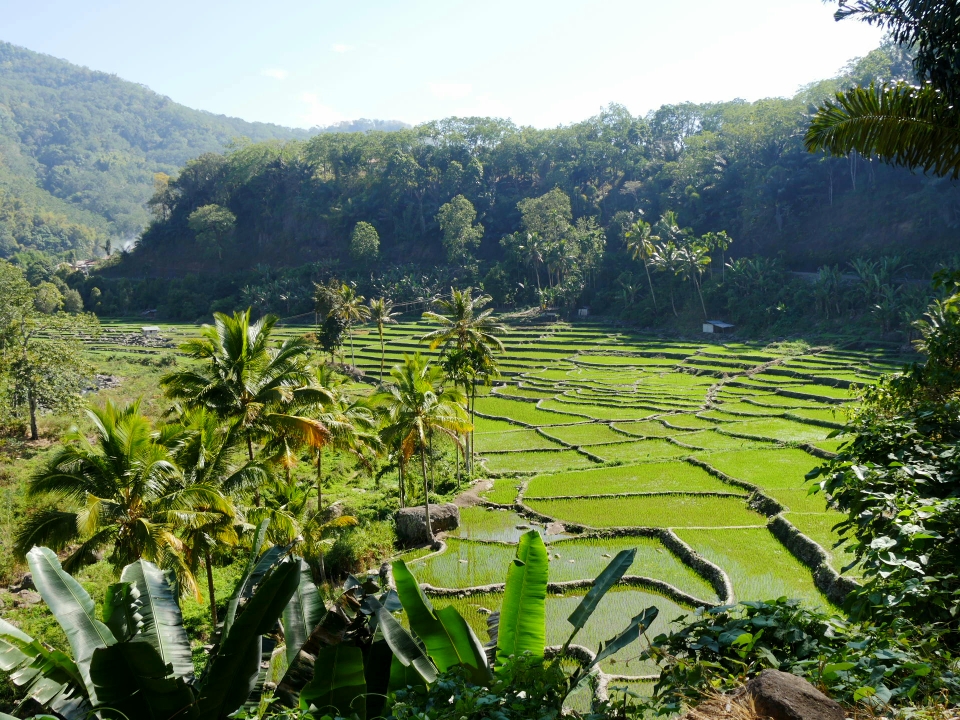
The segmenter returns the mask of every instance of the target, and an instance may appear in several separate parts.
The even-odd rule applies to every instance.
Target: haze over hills
[[[72,251],[83,258],[110,239],[115,247],[136,237],[150,219],[145,203],[152,194],[155,173],[174,174],[190,159],[208,152],[220,152],[242,137],[254,142],[304,139],[322,132],[348,132],[405,128],[402,122],[360,119],[326,128],[298,129],[253,122],[188,108],[139,84],[0,41],[0,258],[22,249],[37,249],[53,253]]]

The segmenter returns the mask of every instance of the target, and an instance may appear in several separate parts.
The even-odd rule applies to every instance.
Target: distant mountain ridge
[[[207,152],[220,152],[239,137],[255,142],[302,139],[321,133],[396,129],[407,126],[402,122],[363,119],[342,122],[328,128],[296,129],[268,123],[253,122],[188,108],[142,85],[0,41],[0,258],[28,248],[87,257],[110,238],[114,245],[135,237],[150,219],[144,202],[152,195],[155,173],[175,174],[188,160]]]

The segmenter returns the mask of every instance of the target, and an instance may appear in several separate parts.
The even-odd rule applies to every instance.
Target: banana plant
[[[497,638],[496,667],[501,669],[508,658],[526,654],[534,658],[543,658],[546,651],[546,600],[549,557],[541,535],[534,529],[521,536],[514,559],[508,569],[502,605],[498,620],[491,622],[490,635]],[[567,657],[571,643],[590,618],[607,592],[617,584],[635,561],[636,548],[620,551],[593,582],[590,589],[567,619],[573,630],[556,655],[555,662],[561,662]],[[658,608],[651,606],[632,618],[626,628],[601,646],[590,661],[579,665],[568,678],[568,691],[572,691],[606,659],[638,639],[650,626],[658,615]]]
[[[253,582],[249,571],[242,580],[230,620],[199,679],[194,676],[189,640],[184,629],[174,578],[143,559],[124,567],[119,583],[109,586],[99,619],[92,599],[79,583],[63,570],[56,555],[48,548],[36,547],[26,555],[36,587],[68,638],[72,657],[48,648],[7,623],[0,621],[0,668],[9,672],[14,683],[25,688],[27,697],[69,720],[91,717],[196,720],[227,718],[246,702],[259,678],[263,635],[271,631],[297,589],[302,566],[288,557],[275,557],[267,569],[254,562],[260,578]]]
[[[373,577],[362,580],[349,576],[339,596],[326,609],[314,602],[316,590],[308,569],[301,566],[300,586],[283,615],[284,634],[287,639],[289,666],[275,693],[279,705],[309,711],[363,719],[382,716],[387,693],[408,685],[432,682],[437,678],[437,670],[421,646],[392,614],[402,609],[398,592],[380,585]],[[305,641],[292,650],[290,645],[305,637]]]

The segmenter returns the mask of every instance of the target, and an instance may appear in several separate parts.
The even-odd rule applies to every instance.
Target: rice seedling
[[[629,407],[625,408],[600,406],[596,405],[565,403],[555,400],[549,400],[541,402],[541,407],[547,410],[575,413],[585,417],[600,420],[641,420],[652,416],[658,412],[656,409],[650,408]]]
[[[690,450],[661,439],[652,439],[592,446],[588,446],[583,449],[596,455],[608,462],[620,461],[625,462],[632,462],[664,458],[679,458],[690,454]]]
[[[546,434],[563,442],[575,445],[583,445],[616,442],[622,442],[630,437],[614,431],[608,425],[599,423],[588,423],[584,424],[550,427],[545,430]]]
[[[594,495],[641,492],[698,492],[703,491],[726,492],[743,492],[737,488],[724,483],[697,466],[684,462],[674,461],[670,462],[655,462],[537,476],[529,482],[524,496],[529,499],[563,496]]]
[[[836,543],[840,541],[841,534],[832,528],[846,516],[834,511],[827,512],[803,513],[790,512],[785,514],[785,518],[791,522],[799,531],[820,545],[827,552],[830,566],[839,573],[853,561],[853,555],[847,551],[847,544],[835,547]],[[861,575],[855,566],[845,573],[855,578]]]
[[[547,439],[532,429],[523,429],[512,425],[514,429],[504,432],[487,432],[475,435],[476,447],[477,452],[482,453],[489,451],[503,451],[549,449],[560,449],[562,446]]]
[[[531,499],[525,501],[528,506],[538,512],[563,522],[575,523],[597,528],[613,527],[689,527],[757,526],[765,524],[766,519],[749,508],[742,499],[735,497],[722,497],[691,494],[644,497],[595,498],[571,500]]]
[[[582,422],[582,419],[574,415],[540,409],[535,403],[520,401],[489,396],[476,400],[476,411],[481,414],[501,418],[509,418],[532,426],[536,426]]]
[[[541,451],[498,453],[488,452],[484,457],[486,467],[488,471],[496,473],[513,473],[560,470],[581,468],[596,465],[590,458],[574,450],[565,450],[561,451]]]
[[[481,506],[462,507],[460,512],[461,524],[459,528],[448,535],[463,539],[492,541],[508,543],[516,543],[521,535],[534,527],[539,530],[547,542],[572,536],[565,533],[547,533],[543,526],[528,519],[511,510],[492,509]]]
[[[851,399],[855,396],[850,389],[818,384],[800,384],[796,385],[791,385],[788,389],[792,392],[802,393],[814,396],[818,396],[837,399]]]
[[[795,410],[791,410],[789,414],[801,418],[834,423],[839,425],[845,423],[847,418],[847,414],[842,407],[832,406],[830,407],[821,409],[799,408]]]
[[[619,431],[633,435],[645,437],[669,437],[678,435],[681,439],[684,435],[683,431],[667,428],[660,422],[656,420],[650,420],[648,421],[622,422],[613,423],[611,427]]]
[[[498,396],[509,398],[525,398],[540,399],[553,397],[556,393],[550,391],[526,387],[508,386],[501,386],[494,389],[494,394]]]
[[[739,450],[712,453],[708,455],[695,455],[700,459],[726,474],[765,489],[809,490],[810,484],[805,482],[805,474],[822,461],[800,449],[786,448]]]
[[[830,603],[814,585],[811,569],[799,562],[766,528],[721,528],[705,530],[701,529],[677,529],[678,536],[706,558],[724,569],[732,583],[737,600],[769,600],[784,596],[799,599],[814,606],[829,607]]]
[[[769,447],[773,447],[773,441],[754,440],[727,435],[712,429],[686,433],[678,432],[673,436],[678,442],[706,450],[732,450]],[[705,456],[700,459],[705,459],[711,456]]]
[[[490,490],[480,493],[481,497],[491,502],[503,505],[514,504],[518,493],[519,481],[514,478],[508,477],[503,478],[497,478],[493,480],[493,486]]]
[[[813,442],[825,439],[831,429],[780,418],[770,418],[768,419],[754,420],[725,424],[721,429],[726,432],[761,437],[784,442],[792,441],[797,442]]]
[[[690,413],[688,414],[663,414],[657,419],[674,427],[686,429],[695,429],[716,428],[719,424],[702,418]]]

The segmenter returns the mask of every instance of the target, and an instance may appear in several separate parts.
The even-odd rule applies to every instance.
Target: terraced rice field
[[[478,393],[475,446],[488,475],[476,505],[461,508],[461,528],[449,534],[440,553],[420,551],[406,555],[420,581],[433,587],[460,590],[459,597],[436,596],[435,605],[454,604],[485,640],[487,614],[499,608],[502,595],[477,589],[503,582],[519,536],[533,528],[543,534],[551,555],[551,582],[568,584],[553,587],[548,598],[549,642],[561,642],[567,635],[565,619],[586,589],[575,584],[594,578],[621,548],[638,548],[630,580],[606,598],[577,641],[592,647],[609,638],[648,604],[661,609],[654,635],[699,605],[790,596],[824,608],[831,605],[830,587],[814,582],[814,571],[770,529],[778,513],[801,533],[800,542],[820,546],[823,564],[836,571],[848,563],[832,528],[841,516],[827,506],[822,494],[811,495],[803,476],[843,440],[829,437],[857,398],[850,386],[874,383],[879,373],[896,369],[904,361],[891,352],[817,349],[788,357],[749,343],[716,344],[666,341],[623,335],[605,327],[556,325],[515,329],[507,338],[501,380]],[[437,357],[416,339],[428,329],[423,324],[403,323],[386,328],[386,367],[414,351]],[[375,380],[380,373],[380,345],[375,333],[361,328],[354,337],[356,364]],[[652,671],[634,659],[641,648],[633,645],[604,665],[604,671],[637,677]],[[169,335],[196,334],[192,328],[164,328]],[[613,685],[649,688],[639,679]]]
[[[819,607],[831,607],[830,587],[816,585],[814,571],[776,536],[769,525],[778,513],[800,531],[803,543],[816,543],[823,551],[823,562],[837,572],[848,562],[832,528],[841,516],[804,482],[804,475],[843,441],[829,436],[857,400],[850,386],[867,384],[902,361],[889,353],[821,350],[787,357],[749,344],[718,345],[645,341],[599,328],[574,332],[562,326],[517,331],[509,336],[505,376],[477,403],[476,448],[491,477],[479,499],[488,506],[462,508],[462,527],[448,538],[444,550],[412,563],[420,580],[436,588],[463,589],[464,597],[437,597],[436,605],[455,604],[484,638],[487,612],[499,608],[499,593],[478,593],[476,588],[502,583],[518,537],[532,527],[543,533],[551,554],[551,582],[566,584],[548,596],[548,615],[557,619],[554,642],[563,641],[566,614],[584,592],[568,584],[593,578],[621,548],[637,547],[637,559],[627,575],[667,583],[621,587],[602,603],[593,628],[577,639],[589,646],[613,634],[648,603],[659,606],[662,629],[697,605],[790,596]],[[639,677],[651,669],[627,660],[628,651],[602,669]]]

